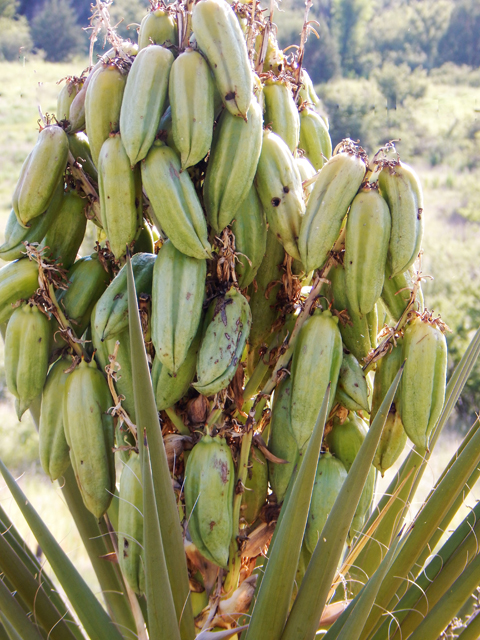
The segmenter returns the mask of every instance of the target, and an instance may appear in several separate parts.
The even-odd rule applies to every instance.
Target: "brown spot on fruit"
[[[225,100],[227,101],[234,100],[235,98],[235,93],[233,90],[225,95]]]
[[[273,199],[272,197],[271,203],[274,207],[278,207],[280,205],[281,201],[282,200],[278,197],[274,197]]]
[[[215,525],[216,527],[216,522],[212,520],[209,525],[210,529],[210,531],[212,531],[214,527]]]
[[[288,194],[290,190],[288,186],[284,186],[283,188],[283,192],[286,194]]]

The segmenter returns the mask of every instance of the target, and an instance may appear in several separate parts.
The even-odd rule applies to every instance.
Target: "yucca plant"
[[[103,603],[94,595],[1,461],[0,471],[66,596],[61,596],[4,511],[0,509],[0,638],[201,640],[212,639],[312,640],[319,631],[328,640],[436,639],[450,627],[480,582],[476,506],[445,541],[441,539],[479,476],[480,432],[477,419],[410,526],[405,519],[428,462],[480,352],[479,329],[446,385],[446,326],[425,309],[418,262],[423,226],[423,203],[419,180],[388,143],[372,159],[355,143],[346,139],[333,151],[321,104],[301,63],[309,24],[306,17],[300,48],[288,58],[277,46],[273,24],[256,3],[230,5],[224,0],[203,0],[167,6],[153,3],[139,30],[138,46],[120,40],[108,23],[108,3],[96,2],[92,43],[105,25],[112,48],[84,77],[70,78],[59,96],[57,119],[44,121],[37,144],[22,168],[0,257],[11,262],[0,271],[0,314],[6,345],[6,374],[19,417],[29,409],[39,430],[41,463],[51,479],[58,479],[102,589]],[[374,476],[394,465],[408,439],[414,444],[384,496],[373,506]],[[89,218],[98,227],[97,253],[76,259]],[[478,638],[480,615],[457,623],[458,638]]]

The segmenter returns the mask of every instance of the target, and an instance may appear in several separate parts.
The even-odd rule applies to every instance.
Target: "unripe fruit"
[[[185,483],[184,488],[186,512],[190,534],[193,542],[200,552],[208,559],[221,567],[226,568],[228,562],[229,550],[232,534],[232,515],[235,474],[233,462],[230,450],[226,443],[225,439],[206,435],[193,449],[189,455],[185,472]]]
[[[63,408],[66,440],[70,448],[70,458],[84,504],[95,517],[100,518],[109,507],[115,490],[115,474],[113,449],[114,443],[114,432],[113,417],[107,412],[113,403],[106,380],[93,361],[88,364],[83,360],[80,364],[69,376],[66,384]]]

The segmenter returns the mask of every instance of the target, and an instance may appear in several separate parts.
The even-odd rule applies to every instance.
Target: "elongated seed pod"
[[[69,147],[74,159],[82,168],[85,173],[96,182],[98,182],[98,172],[91,155],[90,145],[87,136],[82,131],[77,133],[68,135]]]
[[[378,445],[373,464],[383,476],[386,470],[392,466],[401,454],[407,442],[407,435],[404,429],[400,414],[400,389],[398,389],[389,411],[385,425]],[[396,345],[392,347],[391,351],[384,355],[377,364],[373,389],[372,408],[370,419],[372,422],[390,386],[398,372],[403,362],[402,340],[398,339]]]
[[[372,348],[376,347],[377,323],[377,319],[376,310],[365,316],[361,316],[357,314],[351,309],[346,296],[345,271],[342,266],[336,265],[331,268],[328,275],[331,285],[329,300],[331,298],[333,308],[340,313],[339,320],[339,327],[343,341],[347,349],[360,361],[364,360]]]
[[[197,382],[193,386],[203,395],[212,395],[227,387],[231,381],[239,365],[248,336],[251,324],[251,313],[247,300],[233,287],[224,297],[213,302],[214,307],[213,316],[206,329],[198,356],[197,365]]]
[[[322,313],[316,312],[303,324],[295,344],[291,372],[292,379],[291,418],[292,427],[301,456],[304,452],[314,428],[327,386],[331,384],[329,411],[333,404],[343,355],[342,341],[336,318],[333,317],[329,310]]]
[[[202,208],[190,176],[186,171],[182,172],[180,162],[174,151],[157,140],[142,164],[142,179],[145,190],[152,205],[156,226],[164,231],[178,250],[189,256],[200,259],[204,259],[210,256],[211,248],[209,243],[206,223]]]
[[[100,209],[102,224],[108,239],[111,250],[117,260],[125,255],[127,245],[131,244],[135,239],[141,218],[141,199],[140,172],[138,168],[132,169],[120,133],[107,138],[102,146],[98,160]]]
[[[380,173],[378,182],[383,196],[387,202],[391,213],[392,227],[389,248],[389,257],[391,265],[392,277],[404,272],[413,264],[420,250],[423,233],[423,194],[417,174],[411,167],[399,161],[387,164]]]
[[[318,172],[331,157],[332,153],[332,144],[327,125],[322,117],[315,111],[309,108],[305,108],[300,113],[300,128],[299,147],[304,150],[306,156]]]
[[[321,173],[315,183],[309,198],[304,217],[302,221],[298,243],[300,255],[307,272],[323,266],[339,234],[343,220],[352,201],[364,178],[366,169],[365,160],[356,151],[352,153],[342,152],[333,156],[323,167]]]
[[[315,91],[313,83],[307,71],[302,67],[301,74],[301,84],[299,92],[300,105],[302,102],[307,103],[308,106],[312,106],[317,112],[321,113],[323,107],[321,99],[318,96]],[[325,123],[328,130],[328,120]]]
[[[65,390],[65,385],[69,374],[64,372],[72,365],[71,359],[64,357],[58,360],[51,368],[48,374],[43,392],[39,428],[39,457],[44,470],[53,482],[64,474],[70,464],[69,449],[65,436],[63,420],[63,398]]]
[[[364,411],[369,412],[368,388],[364,372],[357,359],[352,353],[344,353],[338,381],[336,400],[345,407],[351,411]]]
[[[61,127],[51,124],[40,131],[35,147],[30,153],[22,166],[19,178],[12,197],[14,211],[20,224],[26,227],[37,217],[45,212],[54,196],[57,187],[62,178],[66,166],[69,147],[67,135]],[[44,171],[47,166],[49,171]]]
[[[200,50],[204,53],[214,74],[215,80],[225,105],[232,115],[246,118],[250,103],[253,89],[253,78],[250,66],[246,44],[242,31],[234,12],[228,3],[223,0],[203,0],[194,5],[192,13],[192,28]]]
[[[195,336],[199,328],[203,305],[206,273],[206,261],[186,256],[176,249],[168,240],[162,247],[155,264],[153,272],[151,330],[157,358],[173,373],[177,373],[185,359]]]
[[[126,81],[126,76],[115,64],[109,63],[101,66],[95,73],[88,85],[85,101],[85,111],[86,131],[90,145],[93,162],[98,168],[98,161],[101,148],[111,133],[116,133],[119,129],[121,108]]]
[[[97,303],[92,319],[101,341],[119,334],[128,327],[127,271],[124,266],[110,284]],[[144,293],[151,294],[153,268],[156,256],[151,254],[139,253],[133,256],[131,261],[135,282],[137,294]]]
[[[329,514],[342,487],[347,475],[345,468],[341,461],[333,456],[328,452],[322,454],[318,463],[308,518],[305,533],[304,541],[309,552],[313,553]]]
[[[145,576],[143,542],[143,497],[142,472],[139,454],[133,453],[123,468],[120,480],[118,526],[118,550],[119,565],[126,580],[132,590],[140,596],[145,592]]]
[[[300,133],[300,120],[298,110],[295,104],[290,83],[280,79],[268,78],[265,82],[263,89],[264,102],[265,106],[265,124],[271,126],[273,132],[280,136],[287,145],[292,153],[298,148]]]
[[[100,260],[96,252],[79,260],[72,266],[67,275],[69,285],[67,290],[57,292],[57,300],[63,308],[67,317],[71,322],[77,338],[81,337],[89,324],[92,311],[96,303],[108,286],[110,279],[110,275]]]
[[[264,212],[253,184],[249,193],[236,212],[232,226],[232,230],[235,236],[235,244],[238,257],[235,267],[238,285],[242,289],[251,284],[255,277],[265,255],[267,238],[267,226]]]
[[[36,291],[39,286],[39,272],[37,263],[26,258],[22,258],[4,266],[0,271],[0,324],[8,321],[14,311],[13,304],[22,299],[27,300]]]
[[[262,145],[262,114],[260,106],[256,100],[252,99],[248,112],[248,122],[244,121],[231,115],[230,111],[224,111],[220,118],[214,133],[209,161],[206,173],[203,193],[208,220],[214,230],[218,233],[233,220],[238,209],[242,202],[247,196],[252,186],[257,167]]]
[[[88,86],[95,74],[97,70],[107,62],[111,60],[116,56],[116,52],[114,48],[112,48],[103,55],[91,70],[85,80],[82,87],[71,103],[69,113],[69,126],[67,130],[69,134],[73,134],[85,130],[85,103]]]
[[[33,220],[28,228],[23,227],[18,221],[13,208],[7,220],[4,236],[6,241],[0,246],[0,259],[7,261],[15,260],[24,256],[25,252],[25,242],[31,243],[40,242],[56,219],[59,213],[63,198],[63,182],[60,182],[57,187],[54,196],[45,212]]]
[[[249,301],[252,317],[252,325],[248,339],[249,347],[254,350],[265,340],[271,331],[275,320],[279,314],[276,298],[281,286],[281,266],[285,257],[285,253],[283,248],[276,238],[273,232],[269,228],[267,235],[265,255],[258,269],[255,280],[248,289]]]
[[[40,395],[44,387],[48,369],[48,361],[52,336],[52,324],[44,313],[33,304],[27,303],[17,308],[8,322],[5,339],[5,377],[9,391],[17,398],[16,408],[19,421],[35,398]]]
[[[367,434],[367,424],[354,412],[349,412],[347,417],[342,423],[338,417],[333,418],[333,424],[331,429],[326,436],[326,442],[330,451],[342,462],[348,473]]]
[[[68,121],[69,119],[70,107],[73,101],[83,87],[84,79],[80,78],[67,78],[65,83],[57,96],[57,104],[56,117],[59,122],[63,120]]]
[[[139,30],[138,37],[138,47],[139,51],[152,44],[159,45],[169,44],[173,45],[177,45],[177,26],[174,18],[171,13],[160,9],[156,9],[147,13],[142,20]]]
[[[187,392],[195,377],[198,353],[201,344],[202,332],[200,328],[192,343],[183,362],[176,373],[171,372],[155,355],[152,368],[152,382],[158,411],[162,411],[171,407],[179,401]]]
[[[303,183],[309,180],[316,174],[316,170],[309,160],[305,157],[296,157],[295,162],[299,171],[302,182],[305,203],[308,203],[308,198],[313,188],[313,183],[309,184],[308,186],[304,186]]]
[[[209,67],[202,55],[197,51],[187,48],[173,63],[170,75],[169,86],[169,98],[172,115],[172,131],[175,144],[180,153],[182,170],[194,165],[204,158],[210,149],[212,141],[214,118],[214,81]]]
[[[291,425],[291,395],[292,383],[291,378],[287,377],[275,389],[270,428],[269,450],[277,457],[288,462],[287,464],[275,463],[269,460],[268,464],[269,470],[269,480],[279,504],[283,501],[299,458],[298,446]]]
[[[390,317],[396,322],[398,321],[408,305],[416,278],[415,272],[412,268],[405,272],[391,278],[391,268],[387,259],[385,274],[385,279],[381,296],[382,301]],[[423,314],[424,309],[423,296],[421,286],[418,286],[415,304],[413,305],[413,309]]]
[[[232,535],[232,520],[233,494],[235,481],[233,460],[225,439],[218,437],[213,438],[207,435],[193,448],[188,458],[185,474],[185,481],[184,488],[186,512],[190,534],[193,542],[200,552],[209,560],[222,567],[226,567],[228,562],[229,548]]]
[[[108,413],[112,400],[106,380],[93,361],[88,364],[83,359],[80,364],[69,376],[66,382],[63,409],[65,434],[70,450],[70,459],[85,507],[96,517],[100,518],[108,509],[115,491],[115,473],[113,447],[114,443],[114,434],[113,417]]]
[[[154,141],[160,120],[164,110],[167,96],[170,71],[174,59],[172,53],[166,48],[156,45],[152,45],[141,50],[135,58],[128,75],[123,96],[120,114],[120,130],[124,147],[132,167],[138,162],[145,158]]]
[[[301,221],[305,211],[302,186],[300,175],[292,155],[286,143],[277,135],[265,130],[260,158],[255,179],[256,187],[271,229],[288,254],[296,259],[300,259],[298,243]]]
[[[69,190],[63,194],[58,213],[48,230],[42,244],[46,249],[45,255],[52,259],[57,260],[65,269],[69,269],[75,261],[78,252],[84,238],[87,223],[86,212],[87,200],[83,198],[74,190]]]
[[[353,200],[347,220],[344,258],[346,291],[350,309],[360,315],[365,315],[372,311],[383,290],[385,269],[391,226],[390,212],[385,201],[375,188],[361,191]]]
[[[424,449],[428,449],[429,439],[442,410],[445,396],[447,355],[447,348],[445,336],[434,324],[417,316],[407,327],[404,334],[403,349],[403,356],[406,361],[400,388],[400,411],[403,424],[407,435],[414,444]]]

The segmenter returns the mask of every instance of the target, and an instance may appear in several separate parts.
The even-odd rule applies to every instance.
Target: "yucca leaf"
[[[10,473],[0,459],[0,471],[8,487],[28,525],[43,551],[86,631],[90,635],[101,640],[120,640],[122,637],[115,627],[112,621],[73,564],[52,535]]]
[[[273,534],[270,544],[265,555],[261,555],[257,557],[255,568],[253,572],[257,575],[257,580],[255,590],[250,605],[249,610],[247,614],[239,618],[239,624],[246,624],[251,617],[255,604],[265,573],[265,568],[268,563],[270,552],[273,548],[273,544],[277,533],[280,529],[280,525],[284,515],[288,501],[292,492],[298,470],[296,467],[289,482],[287,489]],[[241,634],[241,640],[245,640],[246,632]]]
[[[411,610],[407,614],[401,623],[401,637],[407,637],[419,625],[423,618],[447,591],[478,552],[478,536],[480,532],[480,520],[476,524],[450,557],[438,570],[438,562],[432,567],[427,567],[422,576],[427,577],[423,594],[417,590],[418,598]],[[418,581],[414,584],[418,590],[419,585]],[[434,573],[436,567],[438,572]]]
[[[378,514],[382,511],[390,497],[410,473],[414,471],[386,518],[381,523],[374,535],[359,556],[356,562],[356,567],[352,568],[351,576],[355,580],[361,580],[373,574],[383,557],[383,550],[389,547],[395,528],[403,522],[424,472],[428,465],[428,461],[444,425],[449,418],[480,353],[480,329],[478,329],[468,346],[461,360],[458,364],[447,385],[445,403],[440,417],[431,439],[429,453],[414,446],[406,458],[364,527],[364,532],[369,528]]]
[[[149,631],[150,637],[160,640],[181,640],[179,621],[183,610],[175,606],[173,587],[178,586],[178,580],[171,580],[167,567],[166,554],[159,521],[162,516],[163,499],[168,504],[168,495],[173,494],[152,387],[137,304],[137,298],[130,258],[127,258],[127,268],[129,323],[132,365],[133,388],[137,423],[137,440],[142,468],[144,531],[145,578]],[[156,445],[163,451],[163,457],[159,454],[160,470],[164,460],[169,479],[169,486],[163,495],[155,496],[153,475],[154,471],[151,466],[150,453],[150,446],[155,443],[154,434],[158,432],[161,442]],[[143,441],[146,432],[148,445]],[[182,557],[184,555],[182,543]]]
[[[349,605],[330,629],[323,637],[323,640],[358,640],[361,634],[363,627],[372,607],[381,584],[396,552],[398,546],[401,541],[401,536],[399,533],[394,540],[391,546],[377,570],[370,580],[367,582],[358,595]]]
[[[287,616],[293,589],[297,566],[304,534],[322,441],[327,412],[330,389],[330,384],[327,388],[310,442],[294,483],[283,514],[277,526],[275,538],[272,542],[264,576],[255,603],[245,640],[278,640],[281,636]]]
[[[10,591],[4,582],[0,579],[0,610],[22,640],[41,640],[42,636],[26,615],[21,606],[12,595]]]
[[[311,640],[315,635],[335,574],[345,542],[373,460],[393,399],[403,371],[403,364],[386,395],[382,404],[349,471],[323,529],[309,564],[285,627],[281,640]]]
[[[425,640],[431,638],[437,638],[458,612],[463,605],[475,590],[480,582],[480,553],[475,558],[463,571],[451,587],[430,611],[409,638],[409,640]]]
[[[44,591],[48,594],[49,598],[53,605],[61,615],[65,622],[69,624],[70,632],[79,640],[83,640],[85,636],[81,632],[51,580],[44,569],[40,565],[36,557],[22,538],[0,505],[0,528],[1,536],[8,544],[35,581],[38,588],[40,578]]]
[[[35,614],[35,618],[40,626],[47,632],[52,640],[75,640],[76,636],[69,629],[61,614],[52,603],[43,587],[33,575],[8,543],[5,537],[0,534],[0,570],[7,576],[11,583],[24,601]]]
[[[430,597],[426,594],[429,588],[448,565],[450,558],[461,548],[466,539],[477,540],[473,530],[480,521],[480,503],[477,503],[441,548],[433,557],[414,583],[412,583],[405,594],[371,640],[393,640],[395,631],[396,620],[400,624],[419,607],[419,602],[426,600],[425,605],[430,604]]]
[[[460,634],[456,640],[477,640],[480,636],[480,614],[479,613],[469,620],[467,626]]]
[[[6,635],[6,640],[22,640],[22,637],[16,632],[14,628],[0,609],[0,619],[2,623],[3,627],[3,631]],[[2,639],[3,640],[3,636],[0,636]]]
[[[135,622],[125,592],[125,586],[117,565],[102,559],[105,555],[113,551],[109,536],[105,535],[94,516],[85,508],[71,465],[64,474],[64,481],[62,487],[62,492],[88,555],[97,578],[108,610],[112,618],[118,626],[125,638],[136,638]]]
[[[437,486],[434,492],[417,515],[405,543],[392,564],[381,588],[376,602],[377,606],[372,612],[366,626],[365,638],[373,630],[382,612],[393,607],[390,603],[396,593],[401,587],[422,551],[424,546],[424,541],[431,537],[463,488],[466,481],[480,460],[480,428],[475,433],[443,479]]]
[[[11,639],[6,630],[4,625],[5,619],[0,610],[0,640],[11,640]],[[9,626],[8,621],[6,624]],[[18,635],[17,633],[17,637],[18,639]]]
[[[417,566],[422,567],[433,549],[435,548],[458,511],[465,501],[467,497],[474,487],[477,481],[480,477],[480,466],[476,466],[459,494],[453,504],[436,530],[429,540],[424,542],[424,549],[417,561]],[[453,458],[450,461],[444,472],[437,481],[435,487],[443,479],[444,473],[448,471],[455,459],[461,452],[468,442],[470,438],[480,426],[480,422],[478,420],[472,427]]]
[[[343,578],[355,564],[356,559],[375,532],[383,519],[388,513],[390,508],[394,503],[406,482],[408,481],[408,476],[399,486],[394,494],[392,495],[382,511],[376,518],[370,527],[358,537],[357,541],[343,562],[342,566],[338,571],[331,590],[329,594],[329,599],[333,596],[338,585],[342,582]]]
[[[62,492],[85,548],[101,588],[108,612],[121,629],[126,638],[135,638],[135,623],[125,593],[125,586],[117,564],[106,562],[102,557],[113,550],[109,536],[103,535],[98,522],[92,514],[86,509],[78,487],[72,467],[70,465],[63,475]],[[40,417],[40,403],[32,403],[29,409],[31,415],[38,429]],[[52,586],[52,599],[59,610],[63,604],[61,599]],[[77,638],[84,638],[79,629],[75,626],[72,630]],[[31,553],[35,562],[36,558]]]

